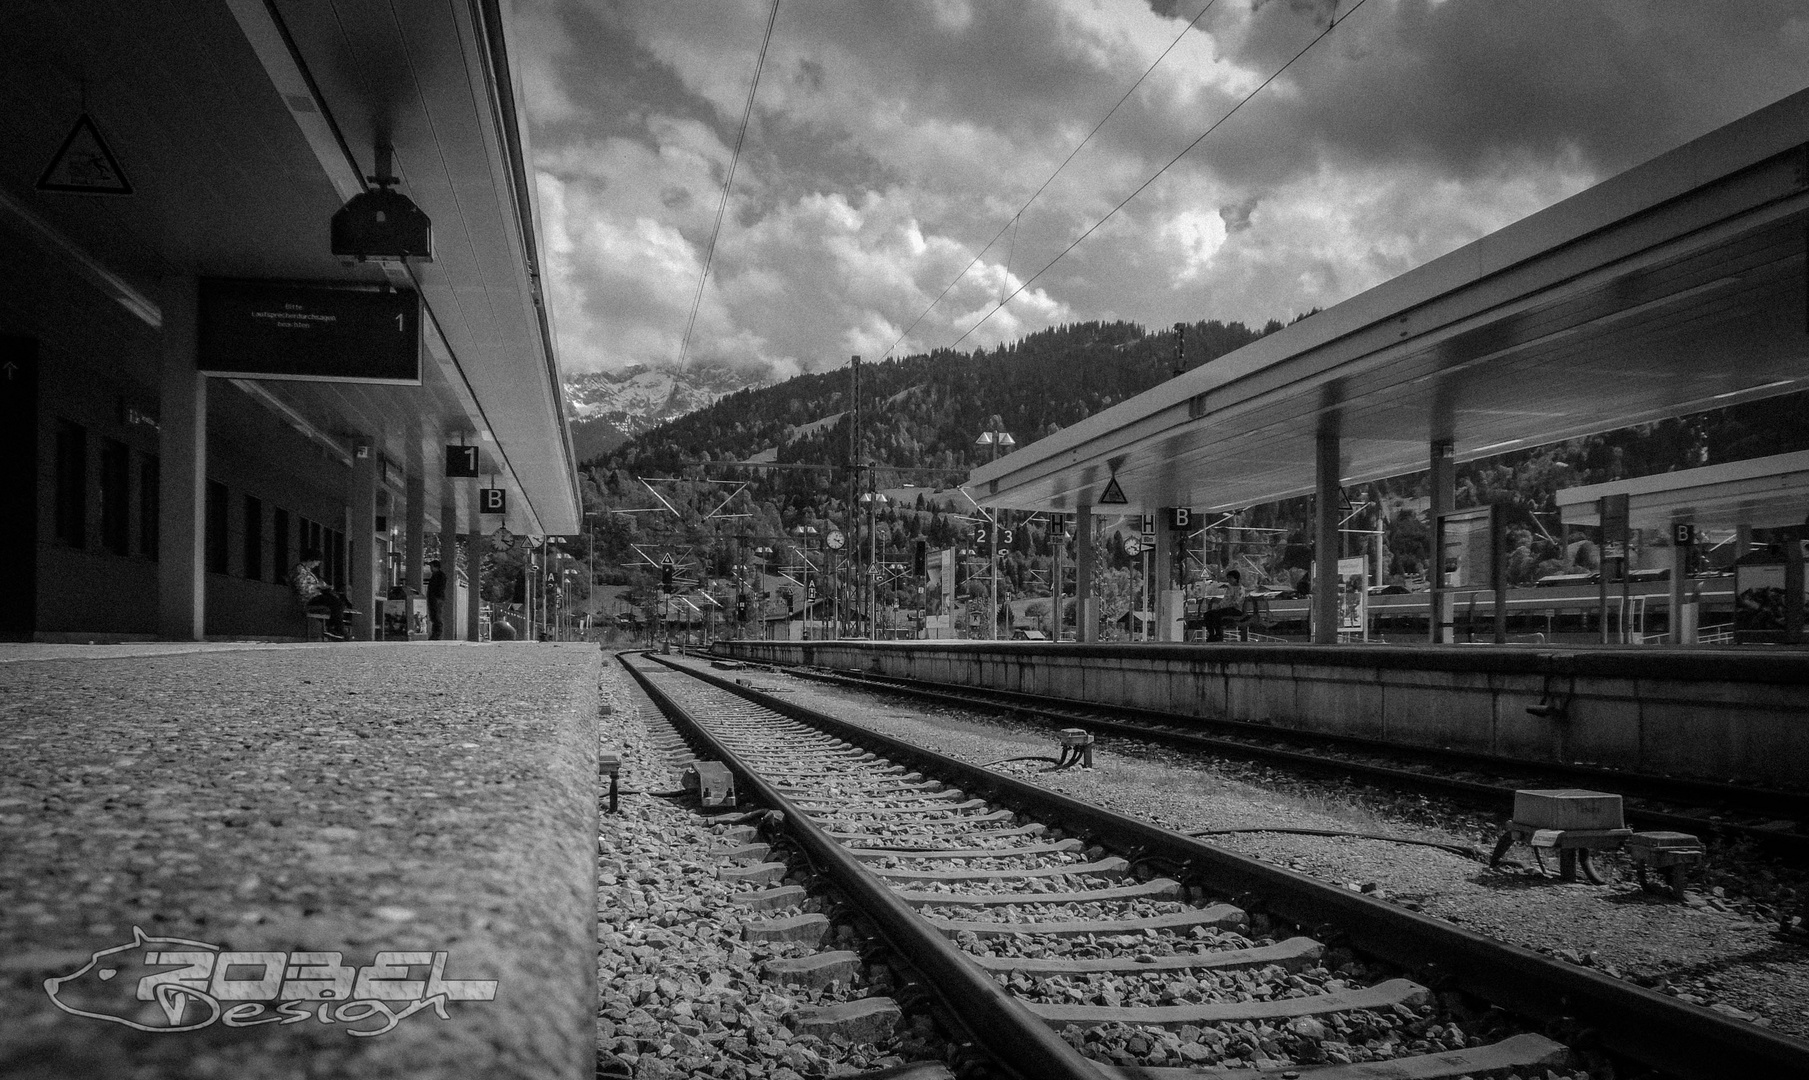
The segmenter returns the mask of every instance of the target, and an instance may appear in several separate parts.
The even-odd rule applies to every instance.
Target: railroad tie
[[[1042,835],[1048,831],[1048,826],[1035,822],[1021,826],[999,830],[983,830],[977,834],[952,836],[927,834],[886,835],[825,830],[826,835],[836,840],[870,842],[903,846],[924,846],[944,844],[956,840],[970,844],[976,839],[992,839]],[[979,819],[965,818],[947,822],[965,826]],[[998,849],[1005,852],[1012,849]]]
[[[804,779],[841,778],[878,778],[889,777],[893,779],[908,781],[922,781],[922,774],[909,771],[903,765],[893,765],[888,767],[864,768],[858,770],[808,771],[788,770],[786,776],[787,783],[779,786],[784,787],[793,787],[797,786],[793,781]]]
[[[1043,922],[995,922],[926,917],[928,921],[947,937],[954,937],[966,930],[982,937],[1025,935],[1068,937],[1091,935],[1102,936],[1140,933],[1145,930],[1186,930],[1198,925],[1224,929],[1240,929],[1247,924],[1247,914],[1233,905],[1215,904],[1207,907],[1148,917],[1118,920],[1067,920]]]
[[[837,1034],[855,1043],[876,1043],[891,1035],[902,1018],[902,1010],[893,999],[882,997],[868,997],[821,1008],[811,1007],[799,1009],[784,1018],[785,1023],[797,1034],[812,1034],[824,1039]]]
[[[892,777],[873,778],[867,783],[858,782],[871,779],[864,773],[849,773],[846,778],[829,785],[835,789],[850,794],[859,794],[877,798],[891,798],[894,792],[901,794],[938,791],[944,788],[943,782],[934,780],[910,781]],[[819,791],[823,785],[797,783],[792,777],[771,780],[774,787],[784,793],[796,791]]]
[[[958,906],[1040,905],[1147,899],[1165,900],[1180,897],[1181,885],[1172,879],[1158,878],[1144,883],[1094,890],[1054,893],[946,893],[933,891],[895,889],[896,894],[907,903]]]
[[[821,942],[830,929],[830,921],[824,913],[816,912],[772,919],[746,921],[742,925],[743,940],[752,941],[782,941],[797,942],[813,947]]]
[[[710,857],[744,865],[762,862],[770,852],[772,845],[764,843],[750,843],[734,847],[709,849],[707,853]]]
[[[1115,1066],[1099,1063],[1097,1067],[1103,1080],[1198,1080],[1209,1075],[1218,1080],[1277,1080],[1298,1077],[1302,1080],[1457,1080],[1462,1077],[1499,1077],[1509,1074],[1536,1075],[1543,1070],[1570,1066],[1570,1052],[1561,1044],[1539,1034],[1522,1034],[1491,1044],[1424,1055],[1379,1061],[1323,1066],[1274,1066],[1257,1069],[1227,1069],[1209,1074],[1190,1067],[1156,1066]]]
[[[1301,997],[1235,1002],[1208,1002],[1161,1006],[1120,1006],[1060,1005],[1026,1002],[1024,1007],[1053,1027],[1059,1028],[1071,1024],[1092,1025],[1120,1023],[1171,1028],[1180,1026],[1281,1019],[1421,1004],[1431,996],[1428,988],[1406,979],[1393,979],[1370,987]]]
[[[943,802],[959,802],[966,799],[965,792],[953,788],[935,792],[915,792],[886,795],[875,795],[870,792],[835,792],[836,798],[828,798],[820,793],[816,797],[800,796],[792,800],[806,811],[838,808],[848,805],[847,800],[856,796],[882,799],[889,803],[898,802],[914,805],[877,807],[872,809],[886,810],[897,809],[943,809],[939,807],[927,807],[921,804]]]
[[[860,967],[860,954],[847,950],[831,950],[798,957],[785,958],[771,961],[763,965],[762,973],[765,978],[776,983],[821,989],[835,982],[850,983]]]
[[[797,885],[785,885],[766,889],[732,894],[728,898],[730,902],[746,907],[754,911],[774,911],[801,906],[807,894],[804,887]]]
[[[1007,848],[948,847],[901,850],[896,848],[878,847],[872,848],[848,847],[848,853],[862,860],[896,859],[957,860],[1005,857],[1078,851],[1085,847],[1083,842],[1073,837],[1056,842]]]
[[[717,877],[726,883],[745,885],[771,885],[780,881],[789,870],[788,864],[781,862],[764,862],[743,866],[726,866],[718,868]]]
[[[835,819],[873,817],[939,820],[939,816],[954,812],[976,810],[987,805],[986,800],[975,798],[957,803],[951,803],[933,808],[915,807],[894,808],[839,806],[818,811],[811,816],[823,816]],[[989,814],[964,816],[958,820],[963,823],[977,821],[1012,819],[1014,815],[1010,810],[999,810]]]
[[[1272,945],[1240,949],[1222,949],[1209,952],[1162,955],[1137,954],[1102,957],[1023,957],[969,956],[972,961],[988,971],[1034,975],[1073,975],[1190,970],[1232,970],[1277,966],[1291,972],[1303,970],[1318,963],[1326,948],[1314,939],[1297,936]]]
[[[1112,856],[1093,862],[1034,868],[994,869],[972,869],[939,871],[904,868],[871,868],[874,874],[890,882],[945,882],[1008,881],[1090,874],[1122,874],[1129,870],[1129,862],[1121,857]],[[1038,894],[1019,894],[1019,902],[1047,902]]]

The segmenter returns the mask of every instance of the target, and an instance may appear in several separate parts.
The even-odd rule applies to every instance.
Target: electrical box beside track
[[[1516,823],[1543,830],[1571,830],[1584,829],[1611,830],[1625,828],[1621,795],[1577,789],[1516,790],[1513,819]]]
[[[705,808],[733,808],[737,805],[732,773],[721,762],[695,761],[686,765],[681,774],[681,784],[686,791],[698,791],[701,805]]]

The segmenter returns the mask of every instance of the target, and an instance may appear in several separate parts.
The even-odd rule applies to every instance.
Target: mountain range
[[[760,370],[731,368],[727,366],[697,364],[681,369],[636,365],[617,371],[583,373],[571,376],[563,384],[572,415],[572,435],[577,461],[587,462],[656,427],[710,405],[736,391],[769,385],[769,381]]]

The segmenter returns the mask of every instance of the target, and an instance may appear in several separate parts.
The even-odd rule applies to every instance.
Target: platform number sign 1
[[[1696,541],[1694,525],[1690,523],[1674,523],[1673,528],[1673,541],[1675,545],[1680,547],[1693,545]]]
[[[507,490],[499,488],[479,489],[479,513],[484,514],[506,514]]]
[[[479,450],[478,446],[448,445],[445,448],[445,476],[449,478],[475,478],[479,476]]]
[[[1177,531],[1184,531],[1191,528],[1191,507],[1169,507],[1168,511],[1169,519],[1168,523],[1171,529]]]

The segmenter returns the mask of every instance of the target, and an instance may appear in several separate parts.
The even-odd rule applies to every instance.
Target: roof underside
[[[1660,530],[1677,521],[1712,528],[1740,527],[1771,528],[1803,524],[1809,517],[1809,450],[1560,490],[1555,494],[1563,521],[1568,525],[1600,525],[1599,498],[1627,494],[1631,527]]]
[[[183,274],[418,287],[428,310],[423,387],[258,381],[258,401],[345,448],[353,438],[369,438],[397,465],[437,479],[440,443],[479,442],[496,484],[516,490],[509,525],[528,532],[576,532],[578,500],[562,397],[540,304],[535,234],[521,170],[522,148],[499,5],[489,1],[215,0],[11,0],[0,39],[0,94],[16,105],[0,113],[0,207],[0,225],[25,225],[121,284],[128,308],[151,325],[161,324],[162,278]],[[434,222],[435,260],[408,266],[342,265],[328,250],[329,217],[374,173],[373,146],[381,135],[393,145],[401,188]],[[34,192],[35,178],[83,111],[91,112],[136,191],[126,198]]]
[[[1341,443],[1340,480],[1353,483],[1424,470],[1432,442],[1449,440],[1465,460],[1809,387],[1804,225],[1809,219],[1809,158],[1800,142],[1809,127],[1809,90],[1308,319],[974,471],[969,487],[988,506],[1065,511],[1094,503],[1114,473],[1134,510],[1176,505],[1228,510],[1312,491],[1316,439],[1335,432]]]

